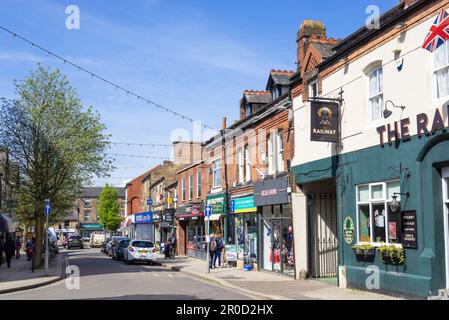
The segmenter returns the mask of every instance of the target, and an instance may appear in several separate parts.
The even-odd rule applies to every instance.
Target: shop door
[[[337,277],[338,263],[338,248],[336,194],[313,193],[309,198],[309,232],[311,243],[309,247],[310,267],[312,277],[316,278],[333,277]]]
[[[288,274],[294,276],[293,246],[292,227],[291,219],[267,219],[263,221],[263,244],[263,269],[269,271]]]
[[[449,288],[449,168],[444,168],[442,172],[443,180],[443,209],[444,219],[445,239],[445,251],[446,277],[446,288]]]

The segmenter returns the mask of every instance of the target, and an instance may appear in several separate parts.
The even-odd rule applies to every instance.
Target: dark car
[[[107,253],[107,245],[112,239],[110,238],[106,238],[101,247],[101,252],[103,253]]]
[[[129,238],[122,236],[114,236],[110,239],[112,239],[107,245],[107,251],[108,255],[114,259],[114,252],[118,246],[120,240],[129,239]]]
[[[67,247],[69,249],[75,247],[77,247],[83,249],[84,247],[83,241],[81,236],[70,236],[68,240]]]
[[[125,238],[127,239],[121,239],[115,247],[114,246],[113,254],[112,258],[116,260],[123,260],[125,252],[129,244],[130,240],[131,239]]]

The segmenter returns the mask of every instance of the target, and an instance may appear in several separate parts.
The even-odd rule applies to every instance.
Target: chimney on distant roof
[[[228,118],[224,117],[222,119],[222,130],[223,130],[227,128],[227,123],[226,125],[227,119]]]
[[[299,29],[297,33],[297,58],[298,70],[303,61],[309,45],[312,40],[318,40],[322,41],[327,39],[326,36],[326,29],[324,25],[321,21],[304,20]]]
[[[404,3],[404,9],[406,9],[410,6],[416,3],[419,0],[400,0],[400,3]]]

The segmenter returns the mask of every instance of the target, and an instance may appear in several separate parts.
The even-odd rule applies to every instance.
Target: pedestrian
[[[164,248],[164,253],[165,259],[169,259],[170,257],[170,242],[168,239],[165,243]]]
[[[3,235],[1,235],[0,238],[0,267],[3,261],[4,244],[3,239]]]
[[[177,244],[177,239],[175,233],[173,233],[170,239],[170,257],[171,259],[175,259]]]
[[[6,256],[7,267],[10,268],[11,264],[12,257],[14,256],[15,250],[15,243],[13,239],[9,234],[6,239],[4,248]]]
[[[20,257],[20,251],[22,244],[22,242],[20,236],[17,236],[15,243],[16,257],[16,259],[19,259]]]
[[[216,268],[216,263],[218,258],[218,267],[220,270],[221,266],[221,258],[223,247],[223,242],[222,238],[218,235],[215,237],[216,249],[216,250],[213,261],[213,267]]]
[[[209,250],[210,258],[210,268],[213,269],[215,268],[213,264],[214,258],[217,251],[217,243],[215,239],[215,235],[213,233],[210,237],[210,246]]]

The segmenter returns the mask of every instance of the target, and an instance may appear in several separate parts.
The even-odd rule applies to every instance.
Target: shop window
[[[214,188],[222,186],[221,185],[221,160],[217,160],[212,162],[212,166],[213,182],[213,186]]]
[[[388,243],[400,243],[401,225],[401,217],[400,210],[394,212],[389,208],[393,200],[393,195],[400,192],[400,180],[386,182],[369,184],[357,186],[357,201],[358,223],[358,242]],[[400,205],[400,198],[397,194],[397,200]]]
[[[370,73],[369,78],[369,95],[370,117],[370,121],[374,121],[378,120],[382,118],[383,104],[384,99],[383,98],[383,70],[381,66]]]
[[[434,55],[434,73],[436,92],[436,98],[438,99],[443,98],[449,96],[449,46],[446,41],[445,43],[435,50]]]

